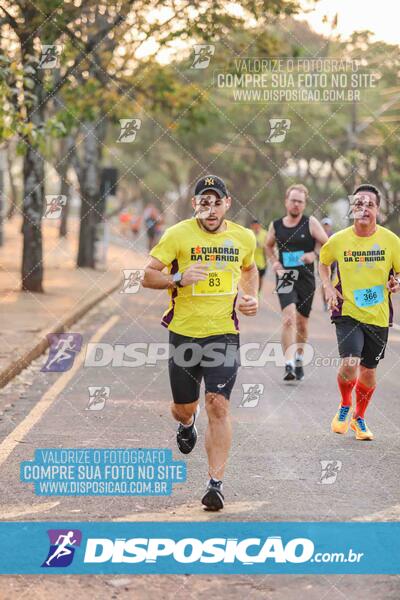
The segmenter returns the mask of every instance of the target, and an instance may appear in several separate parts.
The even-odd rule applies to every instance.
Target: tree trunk
[[[29,146],[24,159],[23,175],[24,179],[23,222],[22,228],[23,238],[22,283],[22,290],[38,292],[43,292],[42,284],[43,280],[42,241],[41,221],[43,210],[44,188],[44,162],[42,157],[35,148]]]
[[[26,153],[24,157],[23,168],[23,223],[22,227],[23,239],[22,280],[22,290],[37,292],[43,292],[43,266],[41,222],[44,204],[44,160],[39,150],[38,145],[33,139],[27,136],[24,138],[26,145]],[[43,99],[44,95],[43,84],[43,70],[38,68],[38,60],[31,57],[35,55],[33,44],[33,38],[29,35],[23,42],[23,53],[22,60],[25,65],[29,63],[35,68],[35,75],[31,78],[35,81],[33,90],[26,88],[25,93],[32,92],[34,99],[28,104],[27,121],[32,123],[36,130],[43,126],[44,118]]]
[[[66,203],[62,210],[60,224],[59,233],[59,237],[67,237],[67,227],[69,210],[70,200],[69,194],[70,188],[69,183],[64,176],[61,180],[60,191],[60,195],[66,195]]]
[[[70,202],[70,183],[68,180],[68,169],[72,161],[71,154],[72,147],[74,146],[74,140],[72,136],[69,136],[61,140],[60,147],[60,159],[58,162],[57,170],[60,177],[60,188],[59,195],[65,195],[67,199],[66,204],[63,208],[61,215],[59,234],[60,237],[67,237],[67,227]]]
[[[5,163],[4,158],[4,151],[0,148],[0,247],[3,246],[3,212],[5,196],[4,191],[4,175],[5,171],[4,164]]]
[[[9,181],[10,197],[10,203],[8,207],[7,215],[7,219],[11,219],[16,211],[17,205],[17,198],[18,196],[13,173],[12,172],[12,156],[14,153],[14,147],[12,143],[10,143],[7,148],[6,154],[7,168]]]
[[[95,268],[95,253],[96,228],[100,220],[100,208],[101,204],[100,191],[100,166],[102,150],[102,143],[105,137],[106,121],[103,118],[99,124],[88,122],[85,123],[82,132],[84,137],[82,166],[78,174],[80,186],[81,203],[80,222],[79,245],[77,261],[77,267],[84,267]]]

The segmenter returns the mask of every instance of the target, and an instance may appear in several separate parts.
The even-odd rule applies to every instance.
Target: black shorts
[[[362,366],[372,369],[377,367],[380,360],[384,358],[385,350],[388,338],[388,327],[380,327],[368,324],[362,323],[348,316],[335,317],[332,321],[335,325],[338,344],[339,352],[341,358],[350,357],[360,357]]]
[[[201,382],[204,377],[206,393],[211,392],[220,394],[229,400],[236,378],[238,369],[240,365],[239,344],[239,334],[214,335],[203,338],[194,338],[181,335],[170,331],[169,342],[174,348],[169,357],[169,372],[170,382],[174,403],[179,404],[191,403],[199,399]]]
[[[257,268],[258,270],[259,276],[260,278],[264,277],[264,276],[266,272],[266,268],[260,269],[261,268]]]
[[[276,290],[282,310],[291,304],[296,304],[296,309],[303,317],[309,317],[311,311],[315,290],[315,277],[310,273],[302,274],[301,270],[299,270],[299,277],[290,285],[288,284],[284,286],[280,285],[278,276],[276,276]],[[286,271],[290,273],[290,269]]]

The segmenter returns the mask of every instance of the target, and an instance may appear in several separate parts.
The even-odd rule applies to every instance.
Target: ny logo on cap
[[[215,185],[215,183],[214,178],[210,177],[206,178],[205,177],[204,185]]]

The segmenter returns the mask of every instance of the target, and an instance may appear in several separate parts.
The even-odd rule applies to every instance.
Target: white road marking
[[[396,504],[385,509],[384,510],[373,513],[372,514],[354,518],[353,521],[369,522],[372,521],[399,521],[400,517],[400,504]]]
[[[21,422],[3,441],[0,445],[0,465],[4,463],[14,449],[23,439],[32,428],[37,424],[54,401],[78,371],[83,363],[85,356],[85,352],[80,352],[75,358],[74,363],[71,369],[60,376],[57,380],[45,393],[28,414]],[[90,339],[90,343],[94,343],[99,342],[104,335],[111,329],[120,318],[120,315],[114,315],[105,323],[99,329],[94,336]]]
[[[58,501],[54,502],[47,502],[36,505],[25,505],[8,507],[3,505],[1,508],[1,519],[6,521],[6,520],[37,513],[45,512],[58,506],[61,503]]]

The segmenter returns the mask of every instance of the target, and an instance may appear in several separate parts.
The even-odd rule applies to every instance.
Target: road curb
[[[0,373],[0,389],[4,387],[17,375],[33,361],[46,351],[49,345],[47,335],[51,333],[64,333],[75,323],[87,313],[95,306],[121,286],[121,279],[120,276],[107,290],[103,291],[78,309],[74,310],[66,317],[58,322],[48,330],[44,330],[38,335],[39,341],[29,350],[21,356],[14,360],[4,369]]]

